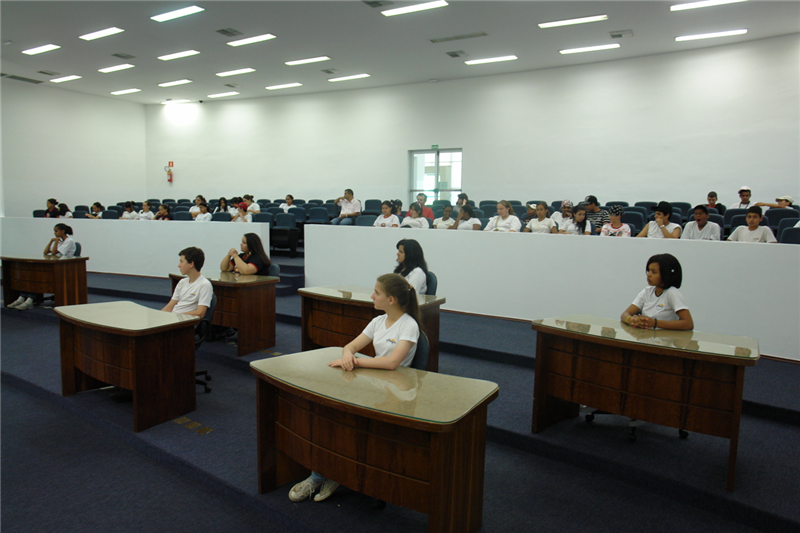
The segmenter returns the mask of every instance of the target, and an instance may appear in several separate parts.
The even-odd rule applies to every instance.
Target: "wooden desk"
[[[302,350],[306,351],[318,348],[335,346],[343,347],[359,335],[372,319],[384,313],[375,309],[371,299],[372,289],[353,285],[342,285],[338,286],[305,288],[298,290],[302,304]],[[418,300],[422,316],[422,325],[430,345],[430,353],[428,371],[438,372],[440,317],[440,306],[446,302],[445,297],[420,295]],[[374,351],[371,345],[363,352],[374,357]]]
[[[342,348],[325,348],[252,362],[251,370],[257,378],[257,412],[259,492],[264,493],[308,476],[309,468],[361,493],[428,514],[429,532],[475,532],[481,527],[482,515],[487,406],[499,395],[496,383],[439,374],[402,367],[393,371],[359,368],[349,373],[326,365],[341,356]]]
[[[213,325],[236,328],[238,332],[237,338],[238,350],[237,355],[241,356],[272,347],[276,344],[276,314],[275,287],[279,280],[278,277],[243,275],[231,272],[219,272],[209,275],[203,274],[212,284],[218,302],[212,320]],[[170,273],[173,291],[183,275]]]
[[[134,431],[138,432],[196,410],[194,330],[199,318],[195,316],[162,312],[130,302],[121,301],[60,307],[54,310],[60,317],[62,396],[111,385],[133,390]]]
[[[537,433],[554,423],[578,415],[579,404],[640,420],[676,428],[730,439],[727,490],[732,492],[734,483],[745,367],[755,365],[759,357],[758,342],[752,338],[687,331],[647,330],[632,328],[619,321],[586,315],[570,316],[533,321],[532,328],[537,331],[537,343],[532,432]]]
[[[67,305],[84,304],[88,302],[88,296],[86,272],[86,263],[89,257],[65,258],[43,255],[36,258],[22,258],[0,257],[2,261],[2,268],[4,305],[8,305],[18,298],[22,292],[39,293],[54,293],[56,307]]]

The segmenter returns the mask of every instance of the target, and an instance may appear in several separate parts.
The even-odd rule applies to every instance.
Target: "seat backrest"
[[[195,328],[195,349],[197,350],[206,339],[211,331],[211,323],[216,306],[217,300],[216,295],[212,293],[212,298],[210,304],[203,317]]]
[[[382,201],[379,199],[367,199],[364,203],[364,211],[377,212],[381,212],[381,207]]]
[[[561,205],[563,201],[559,200],[560,201],[553,201],[551,204],[552,208],[553,206],[554,211],[560,211],[561,207]]]
[[[780,243],[800,244],[800,228],[791,227],[785,229],[781,235]]]
[[[329,221],[328,212],[327,208],[321,207],[312,207],[308,212],[307,222],[322,222],[326,223]]]
[[[508,200],[509,204],[513,206],[518,205],[523,205],[521,201],[517,200]]]
[[[320,206],[325,203],[324,202],[322,199],[309,199],[307,203],[315,204]]]
[[[106,210],[102,212],[101,218],[106,219],[119,219],[120,215],[119,214],[116,210]]]
[[[487,205],[492,207],[492,212],[496,211],[496,206],[498,202],[493,200],[483,200],[479,202],[479,208],[484,210],[483,206]]]
[[[444,199],[437,199],[439,200],[435,200],[432,202],[432,206],[443,206],[441,207],[448,206],[452,206],[450,200]]]
[[[212,214],[212,221],[225,221],[230,222],[232,219],[229,213],[225,212],[220,212]]]
[[[645,220],[653,212],[649,208],[641,206],[628,206],[624,208],[626,213],[631,212],[636,212],[640,213]]]
[[[173,215],[173,220],[180,221],[189,221],[193,220],[193,218],[187,209],[186,211],[176,211]]]
[[[277,263],[272,263],[268,268],[268,275],[274,277],[279,277],[280,275],[280,265],[276,264]]]
[[[265,199],[258,199],[257,202],[260,206],[263,202],[263,204],[267,204],[271,203],[271,200],[269,199],[263,198]]]
[[[426,295],[435,295],[438,287],[438,280],[436,276],[432,271],[428,271],[426,275],[426,284],[427,286]]]
[[[730,230],[731,234],[738,226],[746,225],[746,215],[742,214],[738,214],[731,218],[730,226]],[[765,216],[763,216],[759,226],[769,226],[769,219]]]
[[[265,210],[269,213],[273,214],[273,216],[284,213],[283,209],[279,207],[269,207]]]
[[[779,222],[778,226],[778,230],[776,236],[781,243],[781,236],[783,231],[787,228],[794,227],[800,220],[799,216],[794,218],[784,218]]]
[[[527,213],[527,205],[523,205],[519,204],[521,205],[513,205],[513,206],[516,216],[521,217],[525,216]]]
[[[680,209],[683,217],[686,218],[690,212],[693,212],[693,205],[687,202],[671,202],[673,209]]]
[[[295,217],[296,222],[301,223],[305,222],[306,218],[306,210],[302,207],[292,207],[288,209],[288,213],[293,214]]]
[[[184,198],[182,199],[177,199],[177,203],[180,205],[194,205],[194,201],[190,199]]]
[[[166,198],[166,199],[161,200],[161,203],[176,203],[175,199]]]
[[[787,218],[798,218],[798,212],[792,209],[786,208],[773,208],[767,210],[764,214],[769,218],[770,222],[770,226],[778,227],[781,221]]]
[[[293,205],[301,206],[305,204],[307,202],[303,199],[294,199],[293,201]]]
[[[428,370],[430,351],[430,347],[428,339],[422,330],[420,330],[415,355],[409,367],[419,370]]]
[[[624,207],[628,207],[629,203],[625,201],[608,201],[605,205],[610,206],[618,205]]]
[[[328,212],[328,217],[330,218],[334,218],[338,216],[339,214],[340,208],[337,204],[331,203],[326,202],[326,203],[322,205],[325,207]]]
[[[178,205],[174,207],[173,211],[177,213],[178,212],[188,212],[190,208],[191,207],[187,204],[188,205]]]
[[[79,242],[75,242],[75,246],[74,257],[81,257],[82,247],[80,243]]]
[[[363,214],[357,217],[356,224],[358,226],[363,226],[368,227],[372,226],[377,218],[377,215],[363,215]]]
[[[490,220],[489,218],[478,217],[481,223],[481,230],[485,229],[487,225]]]
[[[273,224],[273,216],[271,213],[267,213],[261,212],[253,215],[253,222],[264,223]]]
[[[480,209],[473,209],[473,211],[475,215],[475,217],[481,219],[485,218],[484,215],[484,210]]]
[[[274,217],[275,223],[274,221],[275,227],[288,228],[296,228],[295,218],[293,214],[289,213],[281,213]]]
[[[726,210],[724,214],[725,227],[730,228],[733,217],[739,215],[746,215],[747,209],[732,208]]]
[[[659,202],[649,201],[638,201],[640,202],[635,202],[634,206],[638,206],[643,207],[649,210],[659,204],[657,203]]]
[[[632,211],[630,212],[626,210],[621,217],[621,221],[624,223],[631,225],[631,224],[636,226],[636,228],[643,228],[645,224],[645,220],[643,215],[639,212]]]
[[[47,211],[43,209],[36,209],[38,210],[33,210],[33,217],[36,218],[44,218],[46,217],[46,213]]]

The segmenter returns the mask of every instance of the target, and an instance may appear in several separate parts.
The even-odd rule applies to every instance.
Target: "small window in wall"
[[[409,150],[410,178],[410,190],[412,200],[421,192],[428,196],[428,205],[435,200],[449,200],[454,206],[458,195],[462,190],[462,149],[431,149],[429,150]]]

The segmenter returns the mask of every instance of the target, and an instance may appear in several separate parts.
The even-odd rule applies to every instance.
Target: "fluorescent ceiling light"
[[[123,70],[136,67],[134,66],[136,65],[128,64],[119,64],[121,65],[112,66],[97,70],[102,73],[109,73],[121,70]]]
[[[510,61],[518,59],[518,57],[514,55],[510,55],[508,56],[503,56],[499,57],[474,60],[465,61],[465,64],[470,65],[489,63],[497,62]]]
[[[141,89],[135,88],[133,88],[129,89],[111,92],[112,95],[121,95],[133,93],[142,91],[141,90]]]
[[[569,54],[597,51],[620,48],[620,44],[614,43],[616,44],[610,44],[570,49],[560,50],[559,52],[564,55]]]
[[[50,82],[56,83],[60,83],[80,79],[83,77],[75,75],[70,75],[68,76],[62,77],[54,79],[51,79]]]
[[[670,7],[670,11],[677,11],[700,8],[709,7],[726,4],[742,2],[748,0],[706,0],[702,1],[674,5]]]
[[[204,11],[204,9],[197,6],[191,6],[186,8],[185,8],[155,16],[151,17],[151,19],[158,22],[162,22],[189,15]]]
[[[179,99],[178,100],[174,100],[164,101],[160,104],[167,105],[182,103],[186,103],[191,101],[188,99]]]
[[[80,36],[79,38],[88,41],[93,40],[112,35],[126,31],[116,27],[112,27],[106,29],[91,33]]]
[[[186,57],[199,54],[200,52],[193,50],[186,50],[186,51],[170,54],[158,57],[158,59],[165,61]]]
[[[283,89],[302,86],[302,84],[300,83],[289,83],[287,84],[279,85],[264,87],[268,90],[274,90]]]
[[[733,30],[720,32],[701,34],[684,36],[676,37],[674,41],[678,42],[696,40],[730,36],[746,34],[748,30],[746,29],[739,29]]]
[[[442,7],[449,5],[446,1],[442,0],[437,1],[429,2],[406,7],[397,8],[381,11],[382,14],[387,17],[420,11]]]
[[[327,56],[319,56],[319,57],[297,60],[289,61],[285,62],[285,65],[292,66],[311,63],[325,61],[332,59]]]
[[[211,95],[207,95],[208,98],[216,98],[229,96],[241,94],[239,92],[231,91],[233,92],[219,93]]]
[[[597,15],[599,16],[594,16],[571,19],[550,22],[538,24],[539,28],[549,28],[556,27],[579,24],[594,22],[599,21],[604,21],[608,19],[608,15]]]
[[[194,80],[186,79],[180,79],[182,80],[177,80],[169,82],[166,82],[158,84],[159,87],[169,87],[186,84],[194,82],[192,81]]]
[[[247,38],[235,41],[228,42],[227,44],[230,46],[236,47],[256,43],[261,42],[272,39],[276,38],[276,36],[269,34],[263,34],[263,35]]]
[[[215,74],[220,77],[224,77],[242,74],[253,72],[256,70],[252,68],[244,68],[242,69],[241,69],[223,72],[217,73]]]
[[[330,82],[335,82],[351,80],[370,77],[370,75],[365,73],[354,75],[349,76],[334,78],[327,80]]]
[[[62,48],[58,45],[48,44],[42,46],[22,51],[23,54],[30,55],[34,55]]]

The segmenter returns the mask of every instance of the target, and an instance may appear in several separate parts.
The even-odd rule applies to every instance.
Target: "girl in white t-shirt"
[[[531,219],[524,230],[525,232],[542,233],[559,233],[558,229],[555,223],[548,215],[547,205],[543,202],[539,202],[536,207],[537,219]]]
[[[417,202],[410,204],[407,215],[399,226],[404,227],[408,227],[418,229],[429,229],[428,221],[422,215],[422,209]]]
[[[484,230],[485,231],[514,232],[518,232],[521,228],[521,223],[518,217],[514,213],[514,209],[507,200],[501,200],[497,205],[497,215],[491,218]]]
[[[452,218],[453,206],[447,206],[443,208],[443,216],[434,220],[433,225],[434,229],[448,229],[455,224],[455,220]]]
[[[144,201],[142,204],[142,210],[139,211],[139,220],[153,220],[155,215],[152,211],[152,206],[150,201]]]
[[[415,354],[420,332],[420,312],[416,294],[404,278],[396,274],[384,274],[377,279],[372,296],[375,308],[385,313],[372,320],[360,335],[343,348],[341,358],[327,363],[332,367],[336,367],[348,372],[361,368],[374,368],[394,371],[399,366],[410,366]],[[297,502],[307,499],[319,489],[313,501],[321,501],[327,499],[340,484],[313,471],[310,477],[293,486],[288,496],[291,500]],[[374,345],[375,357],[356,357],[356,353],[367,347],[370,343]]]
[[[61,218],[73,218],[73,215],[67,204],[63,203],[59,203],[61,204],[58,204],[59,216]]]
[[[232,220],[234,222],[252,222],[253,218],[251,212],[248,212],[248,207],[245,202],[241,202],[238,206],[237,213]]]
[[[201,202],[198,206],[200,211],[195,218],[195,221],[207,222],[212,220],[212,213],[209,212],[209,208],[207,202]]]
[[[288,213],[289,209],[292,207],[296,207],[293,202],[294,202],[294,198],[293,195],[289,194],[285,196],[285,202],[280,204],[279,208],[283,209],[284,213]]]
[[[428,270],[423,251],[418,241],[411,239],[402,239],[397,244],[397,259],[398,265],[393,272],[401,275],[412,285],[419,295],[424,295],[427,291],[427,274]]]
[[[134,209],[134,204],[129,201],[124,203],[124,210],[119,218],[121,220],[139,220],[139,215]]]
[[[639,293],[634,301],[621,315],[621,320],[630,326],[646,329],[653,329],[657,328],[677,330],[692,330],[694,326],[692,316],[679,290],[682,280],[682,270],[679,261],[670,254],[659,254],[651,257],[647,260],[646,273],[648,286]]]
[[[591,235],[591,224],[586,218],[587,209],[583,206],[578,206],[573,210],[572,217],[562,219],[562,223],[558,232],[561,234],[584,235]]]
[[[454,225],[446,229],[455,230],[471,230],[480,231],[482,224],[480,219],[476,218],[472,206],[468,203],[464,203],[460,208],[459,213],[455,221]]]
[[[377,217],[373,225],[375,227],[399,227],[399,219],[396,215],[392,213],[394,206],[393,202],[389,200],[382,202],[381,207],[382,215]]]
[[[200,206],[202,203],[206,203],[206,199],[202,195],[198,195],[195,199],[195,204],[189,210],[190,215],[195,219],[201,212]]]

